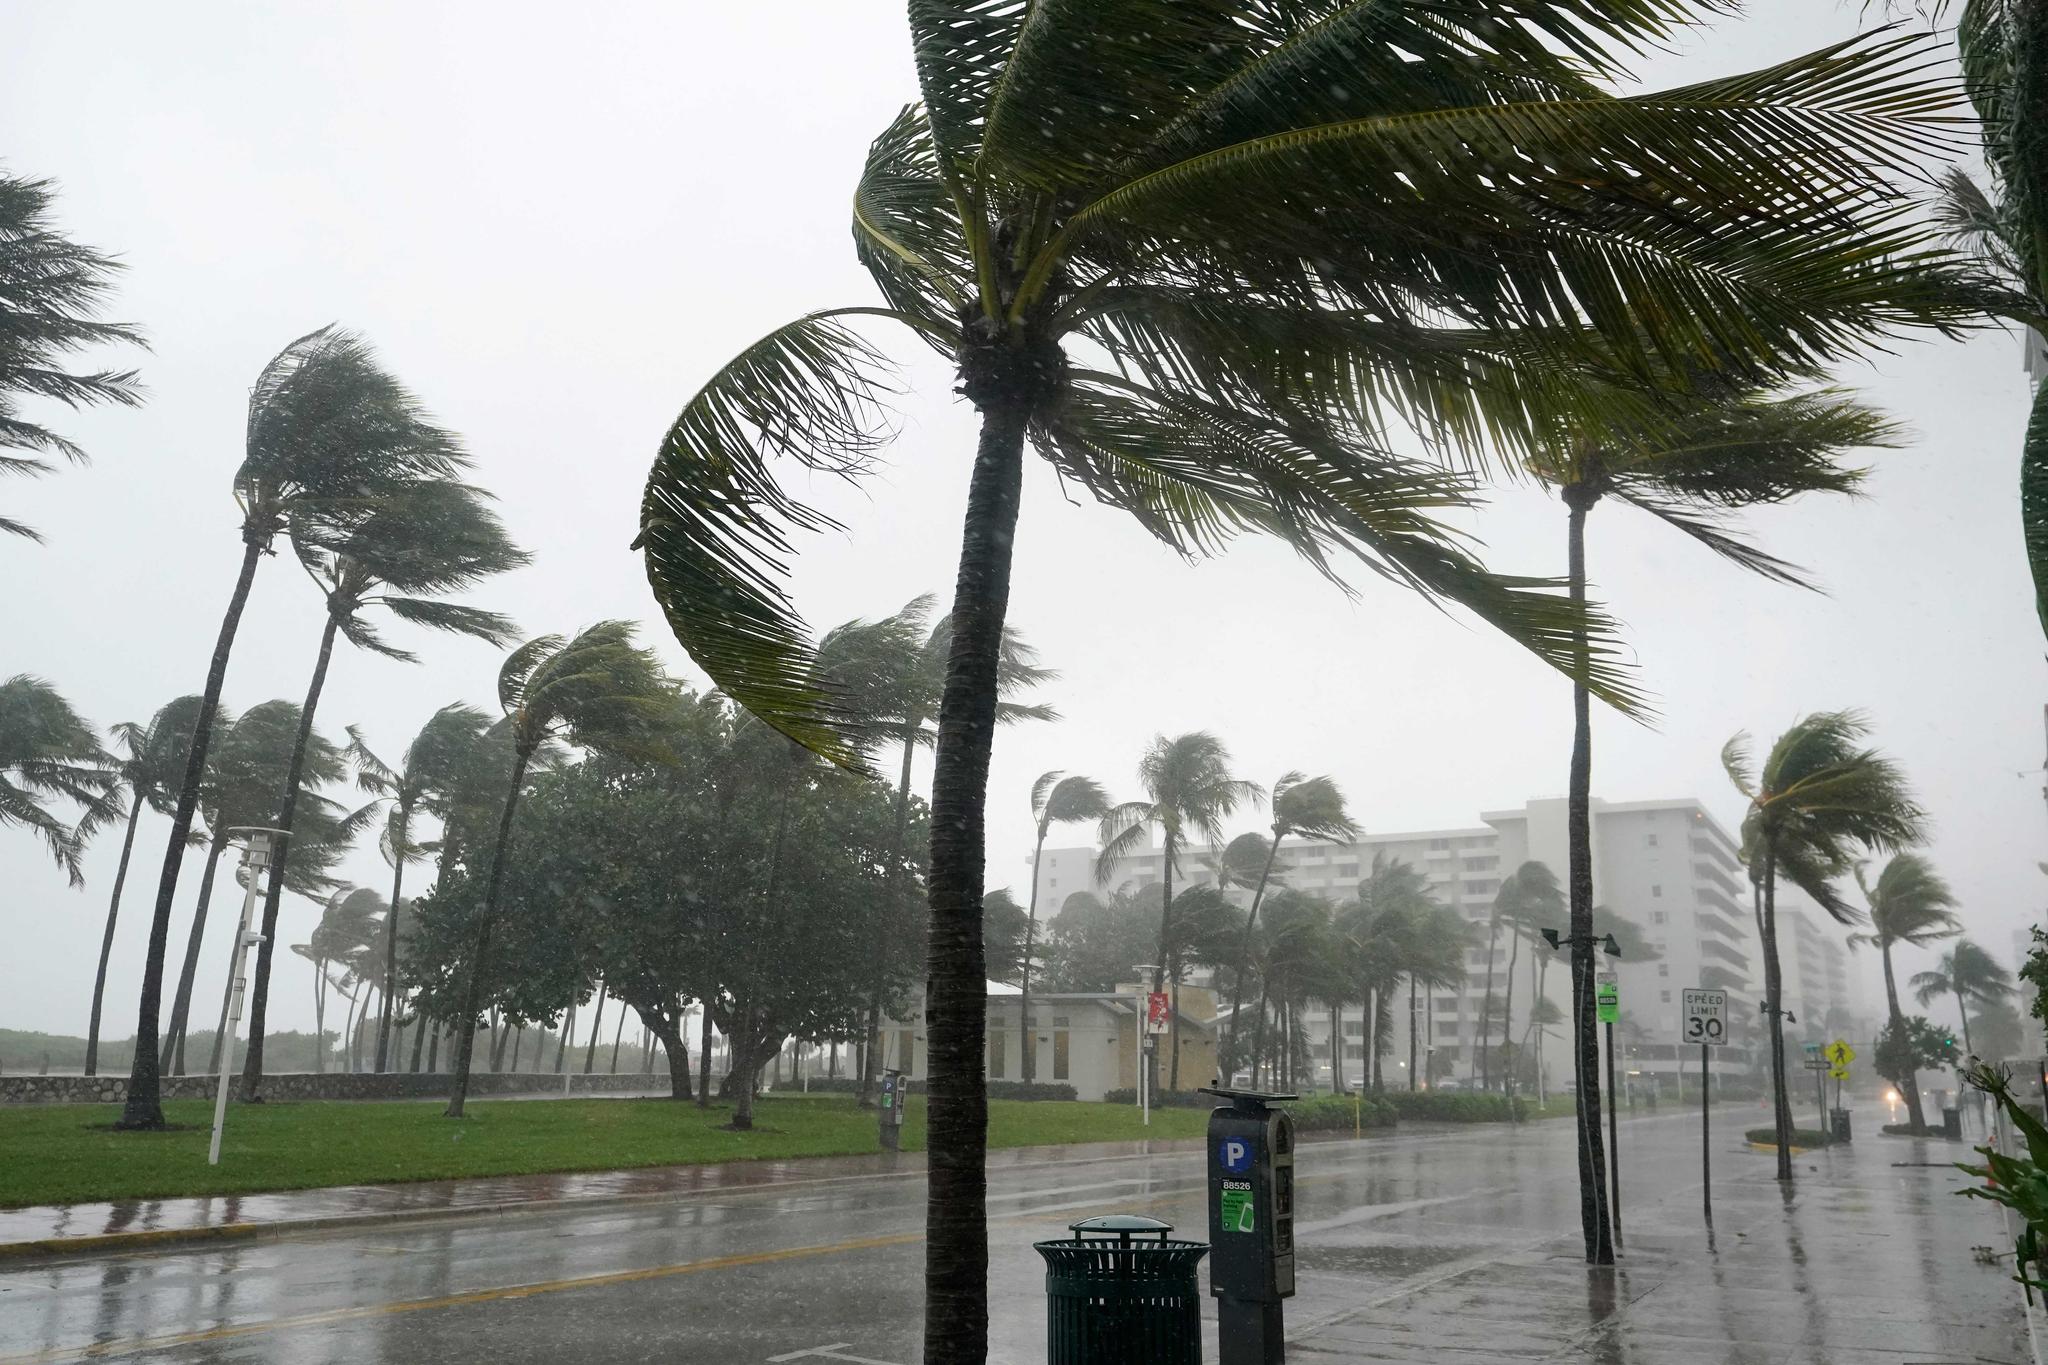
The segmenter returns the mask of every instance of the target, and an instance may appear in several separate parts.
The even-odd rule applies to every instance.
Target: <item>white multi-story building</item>
[[[1745,875],[1733,840],[1696,799],[1611,803],[1595,799],[1591,811],[1595,904],[1634,925],[1656,956],[1637,961],[1602,959],[1618,973],[1629,1064],[1640,1073],[1674,1075],[1693,1059],[1675,1046],[1682,988],[1697,984],[1729,990],[1732,1010],[1754,1012],[1762,994],[1763,969]],[[1377,856],[1406,861],[1422,871],[1436,900],[1455,909],[1475,927],[1463,989],[1437,992],[1417,1013],[1417,1056],[1432,1054],[1427,1069],[1463,1083],[1478,1070],[1480,1015],[1486,991],[1487,926],[1502,879],[1528,860],[1542,861],[1563,881],[1567,870],[1566,801],[1553,797],[1482,814],[1477,826],[1366,836],[1340,846],[1288,839],[1280,851],[1289,886],[1339,901],[1351,898]],[[1852,1018],[1862,1013],[1839,929],[1795,892],[1780,889],[1781,957],[1787,976],[1788,1007],[1803,1019]],[[1093,848],[1045,849],[1038,869],[1040,904],[1054,912],[1075,892],[1099,892]],[[1534,959],[1548,998],[1563,1012],[1569,1005],[1569,970],[1562,956],[1524,946],[1515,984],[1515,1032],[1525,1028]],[[1119,863],[1110,884],[1143,888],[1161,880],[1162,851],[1156,842]],[[1388,1084],[1405,1086],[1410,1027],[1404,998],[1394,1012],[1393,1044],[1382,1067]],[[1344,1020],[1346,1077],[1358,1079],[1365,1022],[1356,1009]],[[1181,857],[1176,887],[1212,882],[1202,863],[1214,850],[1198,847]],[[1314,1051],[1327,1077],[1329,1016],[1316,1010],[1306,1020]],[[1546,1050],[1546,1069],[1553,1080],[1569,1074],[1569,1053],[1555,1040]],[[1504,940],[1494,958],[1496,998],[1504,994],[1508,946]],[[1741,1020],[1738,1036],[1761,1036]],[[1725,1060],[1747,1066],[1746,1055]]]

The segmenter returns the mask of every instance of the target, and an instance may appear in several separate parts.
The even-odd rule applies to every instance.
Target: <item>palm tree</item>
[[[649,652],[633,644],[634,626],[627,621],[599,621],[569,640],[559,635],[537,636],[512,651],[499,673],[499,704],[510,722],[511,766],[500,813],[458,1017],[452,1089],[447,1117],[463,1118],[481,991],[518,801],[535,756],[560,733],[584,748],[659,756],[661,749],[654,732],[670,699],[659,666]]]
[[[1475,1077],[1484,1091],[1491,1091],[1492,1026],[1501,1007],[1494,990],[1495,967],[1498,942],[1503,925],[1519,918],[1520,881],[1510,874],[1499,882],[1489,916],[1485,982],[1483,990],[1479,1042],[1475,1059]],[[1510,969],[1509,986],[1511,990],[1512,973]]]
[[[118,784],[128,792],[129,808],[120,858],[112,891],[96,971],[84,1067],[85,1076],[97,1075],[97,1050],[106,979],[120,903],[137,826],[144,804],[164,815],[172,810],[174,784],[188,751],[200,701],[197,695],[186,695],[163,705],[146,725],[129,722],[118,723],[109,730],[125,755],[117,760]]]
[[[142,401],[142,390],[132,371],[71,373],[60,366],[69,353],[112,342],[142,344],[139,332],[127,325],[99,321],[97,316],[122,265],[113,258],[63,237],[51,220],[54,183],[0,174],[0,297],[7,300],[7,322],[0,348],[0,475],[44,476],[54,470],[48,455],[84,464],[86,453],[73,442],[19,415],[18,396],[55,400],[73,408],[106,402],[132,406]],[[39,534],[23,523],[0,514],[0,532],[39,541]]]
[[[52,685],[34,676],[20,673],[0,683],[0,827],[19,825],[40,836],[74,888],[85,884],[80,860],[85,844],[101,826],[119,817],[119,766],[101,747],[93,728]],[[53,805],[62,802],[78,807],[76,818],[58,814]]]
[[[1581,669],[1580,612],[1539,584],[1487,576],[1432,516],[1475,495],[1473,482],[1384,451],[1375,436],[1394,416],[1473,454],[1551,416],[1582,412],[1590,430],[1614,410],[1577,381],[1583,364],[1649,366],[1654,355],[1705,355],[1732,372],[1847,354],[1872,332],[1959,306],[1930,284],[1921,228],[1899,217],[1887,178],[1947,116],[1936,77],[1917,75],[1920,39],[1873,35],[1756,73],[1621,99],[1613,90],[1625,54],[1676,37],[1693,18],[1689,4],[1496,6],[1453,23],[1434,10],[1294,1],[1074,8],[971,0],[916,0],[910,16],[921,97],[875,139],[853,201],[856,250],[887,303],[811,313],[753,343],[694,395],[663,441],[643,497],[638,545],[671,629],[721,690],[776,727],[830,754],[848,753],[783,584],[794,533],[832,524],[770,471],[776,456],[848,480],[868,474],[884,437],[885,362],[846,322],[859,315],[901,321],[946,358],[983,421],[968,497],[933,792],[931,1208],[924,1357],[948,1365],[985,1356],[985,983],[978,940],[986,781],[1025,446],[1179,550],[1207,553],[1247,529],[1279,533],[1333,576],[1329,551],[1356,555],[1429,596],[1461,603],[1563,669]],[[1601,694],[1630,700],[1618,658],[1593,654]],[[1069,357],[1069,343],[1109,357],[1103,369]]]
[[[1895,976],[1892,952],[1895,945],[1922,947],[1959,934],[1962,928],[1954,913],[1957,902],[1952,890],[1923,855],[1907,852],[1889,859],[1873,884],[1867,880],[1861,864],[1853,872],[1869,910],[1870,933],[1849,936],[1851,945],[1869,943],[1879,949],[1883,968],[1891,1036],[1904,1038],[1907,1030]],[[1926,1127],[1917,1079],[1909,1073],[1899,1084],[1907,1103],[1909,1120],[1916,1130]]]
[[[1702,381],[1676,411],[1660,411],[1639,429],[1616,428],[1606,439],[1587,439],[1576,429],[1563,429],[1526,464],[1536,476],[1556,488],[1567,509],[1568,588],[1575,602],[1587,595],[1586,530],[1588,515],[1604,496],[1634,505],[1744,567],[1783,582],[1804,583],[1796,569],[1756,547],[1725,524],[1729,513],[1745,506],[1783,502],[1808,491],[1853,492],[1863,472],[1842,462],[1846,451],[1897,441],[1897,430],[1880,415],[1835,391],[1784,394]],[[1590,1264],[1612,1264],[1613,1256],[1601,1111],[1599,1046],[1594,999],[1593,867],[1590,823],[1591,753],[1590,693],[1575,682],[1566,825],[1574,1080],[1585,1252]]]
[[[1376,852],[1368,872],[1358,885],[1353,905],[1337,925],[1351,960],[1348,972],[1357,982],[1366,1001],[1367,1069],[1375,1089],[1381,1088],[1377,1075],[1379,1058],[1387,1049],[1386,1023],[1391,1019],[1391,995],[1418,956],[1419,927],[1442,909],[1429,892],[1426,878],[1412,863]],[[1423,963],[1423,971],[1434,971],[1439,963]]]
[[[1956,999],[1963,1036],[1963,1056],[1975,1053],[1970,1034],[1969,1009],[1972,1003],[1987,1005],[2010,997],[2015,989],[2011,973],[1979,945],[1966,938],[1958,938],[1949,952],[1943,954],[1936,969],[1915,974],[1910,983],[1920,1004],[1926,1007],[1943,994],[1953,995]]]
[[[1041,775],[1033,785],[1030,800],[1035,829],[1035,839],[1020,977],[1020,1010],[1021,1076],[1026,1085],[1035,1081],[1035,1050],[1030,1008],[1031,970],[1040,882],[1040,864],[1044,845],[1052,825],[1100,820],[1112,807],[1105,790],[1091,778],[1054,769]]]
[[[1415,1090],[1425,1081],[1421,1039],[1432,1030],[1434,991],[1462,987],[1466,977],[1465,955],[1472,942],[1471,929],[1457,910],[1433,904],[1425,913],[1409,918],[1399,944],[1401,974],[1406,977],[1409,991],[1409,1090]]]
[[[343,885],[331,893],[324,901],[322,914],[306,944],[292,944],[292,952],[307,959],[314,969],[315,1037],[316,1070],[324,1072],[327,1048],[324,1021],[327,988],[346,991],[353,968],[349,964],[355,962],[377,933],[377,925],[386,908],[374,890]],[[340,964],[345,968],[339,983],[329,973],[329,965]],[[350,1036],[345,1027],[341,1035],[344,1041]]]
[[[1263,863],[1256,882],[1246,922],[1244,944],[1239,954],[1232,995],[1230,1034],[1224,1045],[1227,1052],[1234,1046],[1252,934],[1266,886],[1284,838],[1291,837],[1341,843],[1356,839],[1360,827],[1347,815],[1341,789],[1327,775],[1311,778],[1294,769],[1282,775],[1271,788],[1271,842],[1263,848]],[[1336,1022],[1333,1015],[1333,1056]]]
[[[1106,885],[1118,864],[1158,826],[1163,840],[1160,949],[1153,973],[1152,992],[1163,991],[1169,974],[1174,984],[1168,1089],[1178,1091],[1179,1049],[1178,990],[1181,965],[1170,950],[1173,940],[1173,878],[1190,837],[1211,845],[1223,842],[1222,822],[1242,804],[1263,799],[1264,791],[1257,784],[1230,776],[1228,749],[1211,733],[1196,730],[1174,738],[1158,735],[1138,765],[1138,777],[1148,799],[1119,804],[1100,817],[1099,830],[1103,846],[1094,865],[1098,882]]]
[[[337,635],[366,650],[406,663],[417,657],[382,640],[365,614],[379,606],[401,621],[502,645],[517,629],[509,618],[497,613],[438,599],[528,563],[530,557],[514,545],[481,491],[449,480],[431,479],[409,484],[385,496],[374,510],[338,534],[325,518],[294,520],[289,529],[294,550],[325,598],[325,622],[301,717],[301,745],[310,734]],[[272,943],[283,889],[284,864],[274,861],[266,892],[253,988],[243,1090],[245,1098],[256,1098],[261,1083]],[[454,440],[414,412],[420,441],[441,443],[457,468],[468,464]],[[277,827],[290,831],[298,785],[289,771],[280,801]]]
[[[387,816],[379,850],[394,870],[390,907],[391,930],[385,936],[386,955],[382,975],[382,997],[374,1067],[380,1074],[388,1068],[391,1014],[398,987],[396,953],[405,869],[432,850],[415,838],[413,820],[422,809],[431,813],[452,791],[464,763],[470,759],[490,722],[484,711],[463,703],[451,703],[438,710],[411,741],[398,768],[389,766],[367,747],[358,728],[350,726],[347,754],[356,769],[358,785],[386,804]]]
[[[1756,913],[1763,945],[1778,1149],[1777,1179],[1791,1181],[1790,1138],[1792,1123],[1784,1065],[1782,978],[1776,935],[1775,888],[1780,874],[1804,891],[1841,924],[1859,919],[1834,883],[1853,868],[1852,846],[1885,853],[1922,841],[1926,816],[1912,798],[1897,764],[1861,744],[1870,727],[1858,711],[1816,712],[1798,721],[1777,740],[1759,768],[1753,771],[1747,734],[1738,734],[1723,747],[1722,762],[1732,781],[1749,802],[1743,823],[1743,855],[1750,868]]]
[[[1547,924],[1553,924],[1566,913],[1566,896],[1553,870],[1539,860],[1525,861],[1511,876],[1516,888],[1506,905],[1496,901],[1496,910],[1510,935],[1510,958],[1507,967],[1502,1013],[1504,1046],[1512,1046],[1513,1023],[1514,977],[1521,944],[1526,940],[1533,946],[1540,942],[1540,929]],[[1504,1078],[1504,1091],[1512,1098],[1515,1088],[1514,1068],[1511,1063]],[[1532,1009],[1548,1001],[1538,990],[1532,998]]]
[[[163,1128],[156,1060],[164,962],[178,877],[194,819],[226,669],[257,567],[280,533],[293,528],[295,544],[338,544],[352,527],[376,511],[385,497],[420,479],[447,477],[457,468],[460,453],[447,435],[423,421],[411,396],[377,366],[365,342],[330,326],[297,339],[265,366],[250,394],[244,456],[233,485],[242,512],[240,569],[214,645],[191,747],[180,784],[153,912],[139,1006],[135,1057],[118,1130]]]

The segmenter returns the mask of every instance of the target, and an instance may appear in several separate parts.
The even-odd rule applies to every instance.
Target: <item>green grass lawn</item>
[[[468,1120],[447,1121],[436,1103],[310,1102],[231,1106],[220,1167],[205,1165],[212,1105],[204,1101],[167,1102],[166,1118],[182,1132],[112,1133],[119,1106],[0,1106],[0,1207],[242,1192],[523,1173],[574,1171],[877,1152],[876,1117],[845,1096],[762,1098],[751,1134],[722,1131],[730,1106],[705,1111],[668,1100],[470,1101]],[[990,1142],[994,1148],[1202,1135],[1208,1111],[1160,1109],[1148,1131],[1134,1108],[1093,1103],[992,1101]],[[906,1151],[924,1146],[924,1100],[915,1099],[902,1136]]]

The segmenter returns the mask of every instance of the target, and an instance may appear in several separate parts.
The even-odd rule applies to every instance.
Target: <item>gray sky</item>
[[[677,670],[695,676],[656,614],[629,544],[646,463],[680,403],[736,349],[806,308],[873,300],[847,241],[847,200],[866,142],[915,91],[898,5],[819,0],[743,5],[623,3],[574,11],[528,4],[97,4],[6,0],[12,62],[0,89],[0,154],[15,173],[58,178],[64,228],[128,261],[114,315],[148,328],[148,406],[62,417],[96,463],[5,494],[50,543],[0,542],[8,583],[0,672],[46,675],[98,725],[134,718],[199,685],[238,555],[232,499],[247,385],[285,342],[331,320],[360,330],[442,419],[463,433],[534,565],[475,596],[539,634],[610,616],[638,617]],[[1721,742],[1742,727],[1767,737],[1808,709],[1862,706],[1911,773],[1938,824],[1933,856],[1961,893],[1972,932],[2000,956],[2042,903],[2042,763],[2042,651],[2018,535],[2015,466],[2027,402],[2016,339],[1993,332],[1964,343],[1910,343],[1847,376],[1915,428],[1912,447],[1880,456],[1869,499],[1781,508],[1755,518],[1771,547],[1823,574],[1825,598],[1756,582],[1623,507],[1592,518],[1591,576],[1621,619],[1665,718],[1654,730],[1596,713],[1595,793],[1616,800],[1697,794],[1732,825],[1740,810],[1716,763]],[[1274,545],[1246,542],[1217,562],[1182,564],[1119,515],[1066,497],[1036,466],[1027,477],[1011,619],[1065,676],[1042,694],[1066,720],[1004,733],[992,768],[990,885],[1023,884],[1030,780],[1052,766],[1087,771],[1126,796],[1137,755],[1154,733],[1209,727],[1228,741],[1244,774],[1265,783],[1290,767],[1335,774],[1369,830],[1441,826],[1564,788],[1568,686],[1501,640],[1374,581],[1349,602]],[[813,625],[884,613],[924,590],[950,591],[975,424],[924,347],[877,333],[910,365],[895,464],[863,494],[820,488],[849,533],[808,544],[794,590]],[[0,832],[0,1025],[82,1033],[118,838],[102,838],[75,893],[27,835]],[[498,658],[481,644],[409,637],[420,667],[341,652],[320,711],[327,734],[353,721],[387,754],[448,700],[489,701]],[[227,680],[230,705],[302,695],[320,624],[313,589],[286,556],[265,562]],[[1780,3],[1643,66],[1652,85],[1766,64],[1850,31],[1858,8]],[[1468,521],[1500,570],[1560,572],[1564,513],[1539,491],[1512,489]],[[107,997],[110,1035],[132,1031],[146,920],[168,822],[144,820]],[[308,969],[282,955],[277,1024],[311,1025]],[[197,992],[218,999],[231,905],[224,882]],[[388,872],[369,850],[347,866],[358,881],[388,887]],[[283,941],[303,941],[316,909],[290,900]],[[197,878],[190,862],[171,933],[181,949]]]

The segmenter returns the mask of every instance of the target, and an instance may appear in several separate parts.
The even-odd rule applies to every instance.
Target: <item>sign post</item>
[[[1141,1068],[1141,1098],[1143,1125],[1149,1127],[1150,1073],[1155,1069],[1160,1036],[1166,1034],[1169,1024],[1169,997],[1166,991],[1147,992],[1144,1038],[1145,1064]]]
[[[1701,1090],[1703,1210],[1711,1247],[1713,1234],[1711,1196],[1710,1135],[1710,1050],[1726,1044],[1726,991],[1687,987],[1682,994],[1683,1012],[1681,1034],[1683,1043],[1698,1043],[1701,1049]]]
[[[252,928],[260,885],[264,882],[273,852],[273,843],[289,839],[289,831],[258,827],[235,827],[228,832],[247,835],[240,873],[246,878],[243,910],[234,945],[230,982],[230,1001],[225,1035],[220,1044],[221,1065],[208,1160],[210,1167],[219,1163],[233,1060],[235,1030],[241,1019],[246,984],[245,969],[249,949],[263,942],[263,935]]]
[[[1595,985],[1597,1017],[1604,1027],[1607,1056],[1608,1146],[1611,1221],[1615,1250],[1623,1250],[1618,1142],[1618,1110],[1621,1102],[1616,1083],[1616,1063],[1614,1027],[1620,1016],[1618,974],[1611,970],[1597,973]]]

